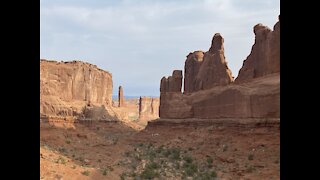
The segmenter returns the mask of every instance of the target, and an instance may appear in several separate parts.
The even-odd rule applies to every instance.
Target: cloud
[[[120,1],[84,0],[72,0],[66,1],[58,0],[52,1],[48,0],[41,2],[40,17],[40,27],[41,58],[68,60],[78,59],[85,60],[109,71],[113,74],[114,88],[120,84],[124,86],[128,95],[137,95],[137,89],[144,88],[148,91],[141,95],[159,95],[159,83],[162,76],[170,75],[173,69],[183,69],[185,57],[189,52],[196,50],[208,50],[214,33],[220,32],[225,40],[225,54],[234,76],[236,76],[254,41],[253,26],[258,23],[262,23],[272,28],[280,13],[279,0],[262,1],[246,0],[225,0],[181,1],[177,0],[169,1],[157,0],[153,1],[141,0],[136,1],[124,0]]]

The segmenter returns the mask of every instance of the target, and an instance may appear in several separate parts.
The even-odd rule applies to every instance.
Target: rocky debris
[[[78,116],[81,112],[83,107],[89,104],[99,106],[104,105],[109,114],[113,114],[110,109],[112,102],[112,91],[113,85],[112,78],[112,74],[104,70],[102,70],[91,64],[79,61],[64,62],[50,61],[42,59],[40,62],[40,113],[44,115],[59,116],[65,117],[68,116]]]
[[[173,75],[167,78],[162,77],[160,87],[160,107],[159,111],[160,118],[182,119],[187,118],[224,118],[228,117],[241,118],[276,118],[280,117],[280,77],[278,72],[280,72],[280,58],[279,54],[280,50],[280,21],[274,27],[274,31],[260,24],[257,25],[253,28],[256,35],[256,41],[251,52],[240,71],[239,75],[236,81],[237,83],[233,83],[233,78],[230,70],[227,65],[224,54],[223,38],[218,32],[214,35],[210,49],[206,52],[198,51],[188,54],[185,64],[184,94],[180,93],[182,75],[174,71]]]
[[[125,105],[124,97],[123,90],[122,86],[119,86],[118,95],[118,107],[124,107]]]
[[[255,36],[255,42],[247,59],[243,61],[243,67],[239,70],[239,74],[235,81],[236,82],[245,82],[255,78],[262,77],[271,74],[280,72],[280,17],[279,20],[274,26],[273,31],[267,27],[261,24],[257,24],[253,29]]]
[[[159,98],[147,97],[140,97],[139,104],[139,120],[150,120],[159,118],[159,106],[160,102]]]

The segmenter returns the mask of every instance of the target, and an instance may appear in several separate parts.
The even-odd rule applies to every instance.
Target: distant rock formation
[[[147,97],[140,97],[139,104],[139,120],[150,120],[159,118],[159,105],[160,103],[159,98]]]
[[[125,105],[124,97],[123,90],[122,86],[119,86],[118,95],[118,107],[124,107]]]
[[[40,114],[50,116],[77,116],[82,113],[83,107],[88,106],[86,105],[100,107],[103,105],[109,113],[113,112],[110,110],[112,102],[112,91],[113,85],[112,78],[112,74],[104,70],[97,68],[97,66],[87,63],[79,61],[63,62],[40,60]]]
[[[255,42],[253,46],[250,54],[244,62],[242,67],[239,71],[239,74],[235,81],[236,82],[242,82],[249,81],[254,78],[262,77],[267,75],[280,72],[280,17],[279,20],[274,26],[273,31],[266,27],[261,24],[257,24],[253,29],[255,36]]]
[[[168,78],[162,77],[160,85],[160,118],[182,119],[187,118],[226,118],[230,117],[235,118],[280,118],[280,112],[280,20],[274,27],[274,32],[266,27],[259,24],[254,27],[254,31],[256,35],[256,40],[251,52],[240,71],[238,76],[234,83],[231,72],[227,65],[224,54],[223,40],[222,36],[218,33],[214,35],[210,49],[206,52],[196,51],[188,55],[185,64],[184,94],[181,93],[180,83],[181,75],[177,76],[175,72],[182,72],[175,70],[173,75]],[[173,86],[176,88],[169,88]]]

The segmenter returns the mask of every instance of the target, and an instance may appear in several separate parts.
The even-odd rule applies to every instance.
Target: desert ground
[[[258,122],[258,120],[250,120],[253,122],[245,122],[245,127],[228,120],[224,120],[232,123],[215,123],[205,122],[197,124],[189,123],[185,119],[183,124],[177,120],[168,120],[164,119],[142,130],[136,130],[121,122],[115,123],[98,122],[89,124],[70,123],[64,122],[42,123],[40,127],[40,179],[120,179],[207,179],[279,179],[280,173],[279,168],[280,158],[279,121],[269,122]],[[167,121],[172,124],[162,123]]]

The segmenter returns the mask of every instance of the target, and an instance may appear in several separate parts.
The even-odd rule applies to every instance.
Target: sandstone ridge
[[[79,61],[64,62],[50,61],[42,59],[40,61],[40,114],[47,116],[58,116],[62,117],[71,116],[80,116],[83,112],[84,108],[88,106],[87,110],[99,111],[98,109],[103,106],[107,111],[104,117],[111,115],[111,116],[115,116],[111,108],[112,100],[112,91],[113,85],[112,78],[112,74],[107,71],[100,69],[95,65]],[[99,108],[97,109],[92,110],[94,106]]]
[[[250,54],[244,62],[235,81],[230,70],[227,65],[227,62],[224,55],[224,40],[220,33],[216,33],[213,38],[211,46],[208,52],[198,51],[189,54],[185,62],[184,81],[184,93],[181,92],[182,71],[174,70],[173,75],[167,78],[163,77],[160,84],[160,118],[178,119],[193,118],[205,119],[216,118],[280,118],[280,19],[275,25],[273,31],[261,24],[254,26],[255,41]]]

